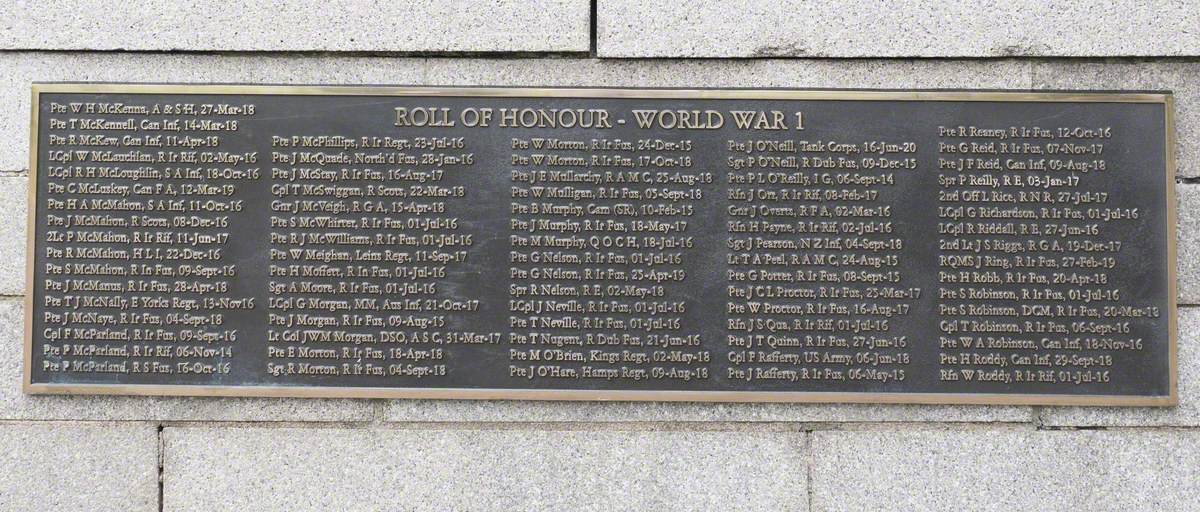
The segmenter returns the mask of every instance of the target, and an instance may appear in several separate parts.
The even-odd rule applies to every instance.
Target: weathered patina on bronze
[[[1167,405],[1176,403],[1172,97],[1167,93],[466,88],[90,84],[37,84],[33,92],[25,388],[30,393],[747,401]]]

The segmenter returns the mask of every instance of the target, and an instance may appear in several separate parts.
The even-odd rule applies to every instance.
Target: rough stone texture
[[[1176,256],[1178,299],[1179,304],[1200,304],[1200,185],[1186,183],[1177,185],[1176,190],[1178,202],[1177,215],[1177,235]]]
[[[1200,177],[1200,62],[1180,60],[1159,61],[1082,62],[1064,61],[1041,62],[1033,64],[1033,86],[1038,89],[1151,90],[1171,90],[1175,94],[1177,141],[1176,149],[1177,177]],[[1193,32],[1200,34],[1200,23],[1193,22]],[[1193,7],[1194,12],[1200,13],[1200,8]]]
[[[982,429],[978,430],[814,432],[811,439],[813,511],[921,510],[926,511],[995,510],[1123,510],[1188,511],[1200,508],[1200,480],[1195,477],[1196,460],[1200,455],[1200,433],[1193,431],[1054,431]]]
[[[288,511],[344,509],[379,510],[734,510],[807,511],[804,433],[463,430],[284,429],[242,428],[167,428],[164,432],[164,510],[279,510]]]
[[[26,246],[25,242],[27,229],[28,179],[24,177],[0,177],[0,250],[0,295],[23,295],[25,287]]]
[[[78,511],[149,512],[158,510],[158,445],[157,430],[153,425],[83,424],[36,423],[28,424],[0,423],[0,508],[7,511]]]
[[[597,0],[597,48],[601,57],[923,57],[1092,56],[1179,56],[1200,54],[1200,12],[1195,1],[1165,0],[1098,2],[1074,0],[1056,2],[988,0],[957,1],[911,0],[902,3],[789,0],[745,0],[737,3],[711,0]]]
[[[588,0],[408,0],[396,3],[362,0],[326,0],[318,3],[299,0],[232,2],[208,0],[182,2],[169,0],[48,0],[10,0],[0,24],[0,49],[37,50],[305,51],[450,52],[507,52],[588,51],[590,46],[590,5]]]
[[[1178,407],[1165,408],[1159,407],[1140,408],[1128,407],[1045,407],[1040,412],[1041,423],[1051,426],[1200,426],[1200,308],[1187,307],[1179,309],[1178,369],[1180,402]]]
[[[0,172],[28,168],[30,85],[32,81],[99,81],[196,83],[219,82],[321,84],[343,84],[565,86],[907,88],[1029,88],[1029,63],[1001,60],[970,62],[918,61],[805,61],[770,60],[706,62],[686,61],[605,61],[578,59],[456,59],[210,55],[181,55],[0,52]]]
[[[841,404],[721,403],[614,402],[537,402],[448,400],[438,401],[416,400],[389,401],[384,418],[389,421],[482,422],[800,422],[811,423],[834,422],[961,422],[1030,422],[1033,417],[1030,407],[944,406]]]
[[[374,402],[367,400],[228,398],[172,398],[160,397],[27,395],[22,392],[23,369],[23,303],[19,298],[0,299],[0,420],[25,419],[134,420],[215,421],[370,421],[374,412]]]

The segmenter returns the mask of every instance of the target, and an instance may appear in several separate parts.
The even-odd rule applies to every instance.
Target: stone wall
[[[0,209],[6,218],[0,240],[0,509],[7,510],[747,510],[1200,510],[1200,210],[1200,2],[1193,0],[1086,2],[993,1],[817,2],[794,0],[528,0],[301,1],[245,2],[142,0],[14,1],[0,12]],[[1131,408],[544,402],[27,396],[20,390],[31,81],[226,82],[258,83],[686,87],[1098,89],[1169,89],[1177,94],[1180,406],[1173,408]]]

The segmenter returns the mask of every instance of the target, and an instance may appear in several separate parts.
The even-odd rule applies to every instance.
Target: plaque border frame
[[[305,85],[62,82],[34,82],[31,86],[30,151],[28,198],[22,392],[31,394],[233,397],[519,400],[810,403],[850,403],[952,405],[1139,406],[1178,406],[1178,316],[1176,232],[1177,225],[1175,104],[1172,91],[1127,92],[1099,91],[960,90],[649,88],[445,86]],[[224,94],[279,95],[558,98],[700,99],[872,101],[1034,102],[1099,103],[1156,103],[1164,106],[1165,151],[1168,295],[1169,302],[1168,365],[1169,395],[1004,394],[1000,393],[882,393],[860,392],[639,390],[514,389],[508,388],[417,388],[298,386],[218,386],[183,384],[118,384],[32,383],[33,319],[33,285],[37,200],[39,104],[42,93]]]

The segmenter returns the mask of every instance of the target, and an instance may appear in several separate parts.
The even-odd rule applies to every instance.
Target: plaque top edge
[[[817,88],[667,88],[579,87],[372,85],[308,85],[231,83],[227,84],[73,82],[72,82],[32,82],[32,93],[232,94],[311,95],[342,96],[432,96],[487,97],[631,98],[805,100],[888,101],[1069,102],[1130,103],[1169,103],[1174,92],[1163,90],[1129,91],[1078,90],[966,89],[839,89]]]

